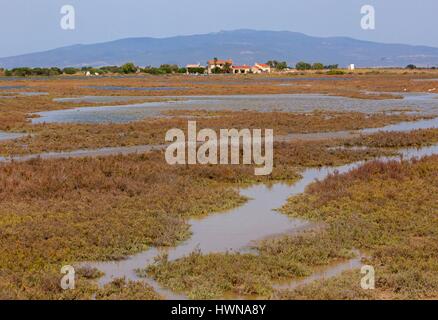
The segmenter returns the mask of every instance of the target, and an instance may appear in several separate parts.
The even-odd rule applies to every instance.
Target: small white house
[[[355,64],[351,64],[348,66],[348,70],[353,71],[355,70]]]

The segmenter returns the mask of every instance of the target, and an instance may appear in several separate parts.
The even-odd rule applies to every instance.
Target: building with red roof
[[[252,68],[250,66],[246,65],[241,65],[243,66],[232,66],[232,73],[235,74],[245,74],[250,73]]]
[[[217,59],[212,59],[208,61],[208,65],[207,70],[209,74],[214,73],[213,70],[217,68],[224,70],[224,68],[227,68],[226,73],[238,74],[259,73],[271,73],[271,67],[267,64],[257,63],[252,67],[245,64],[244,65],[234,66],[232,59],[225,60]]]

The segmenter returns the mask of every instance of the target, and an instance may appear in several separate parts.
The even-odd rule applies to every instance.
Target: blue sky
[[[128,37],[148,36],[157,37],[215,32],[222,30],[230,30],[244,28],[264,30],[284,30],[295,31],[317,36],[348,36],[361,39],[384,42],[428,45],[438,47],[438,20],[436,16],[438,12],[438,0],[432,0],[289,0],[222,0],[216,1],[202,0],[14,0],[0,0],[0,57],[44,50],[72,44],[101,42]],[[360,8],[365,4],[374,5],[376,12],[376,29],[365,31],[360,28]],[[76,28],[73,32],[60,29],[61,7],[67,4],[73,5],[76,10]]]

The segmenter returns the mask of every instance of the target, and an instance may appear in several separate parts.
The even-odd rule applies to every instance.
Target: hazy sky
[[[361,39],[385,42],[429,45],[438,47],[438,18],[438,0],[251,0],[61,0],[0,0],[0,57],[50,49],[71,44],[100,42],[128,37],[148,36],[159,37],[213,32],[245,28],[264,30],[284,30],[295,31],[317,36],[348,36]],[[361,17],[360,8],[365,4],[374,5],[376,12],[376,30],[361,30],[360,23]],[[65,31],[60,26],[61,8],[65,4],[74,5],[76,12],[76,30]]]

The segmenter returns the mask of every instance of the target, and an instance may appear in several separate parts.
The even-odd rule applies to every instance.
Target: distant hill
[[[223,58],[232,58],[238,64],[250,64],[274,59],[285,60],[292,65],[301,60],[312,62],[319,61],[326,64],[339,64],[343,66],[353,63],[360,67],[385,66],[391,67],[398,66],[405,66],[412,63],[421,66],[433,65],[438,66],[438,48],[397,44],[388,44],[365,41],[344,37],[312,37],[301,33],[282,31],[235,30],[207,34],[171,37],[165,38],[128,38],[109,42],[93,44],[68,46],[47,51],[16,56],[12,57],[0,58],[0,67],[9,68],[22,66],[37,67],[60,66],[88,66],[119,65],[128,61],[132,61],[141,66],[151,65],[155,66],[166,63],[182,65],[190,63],[198,63],[205,64],[207,60],[214,57]]]

